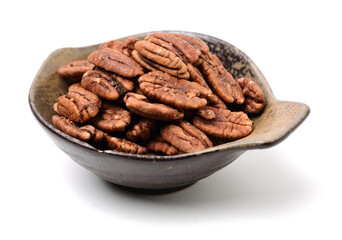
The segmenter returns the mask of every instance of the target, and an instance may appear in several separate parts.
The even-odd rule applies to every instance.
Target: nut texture
[[[125,136],[128,140],[136,142],[140,140],[148,140],[151,136],[152,134],[155,130],[157,122],[155,120],[149,119],[141,119],[138,123],[134,125],[132,129],[127,131],[125,135]]]
[[[158,136],[147,145],[147,149],[151,151],[156,152],[163,153],[167,155],[172,155],[181,154],[182,152],[174,146],[167,142],[160,136]]]
[[[207,44],[200,39],[195,37],[183,34],[171,33],[168,34],[172,35],[177,36],[177,37],[182,39],[186,41],[193,46],[196,50],[196,51],[199,56],[203,54],[205,55],[209,53],[209,48]]]
[[[203,61],[201,65],[201,69],[204,76],[207,78],[208,82],[217,95],[226,103],[231,103],[235,102],[238,104],[244,104],[244,98],[243,93],[241,88],[230,73],[226,70],[221,62],[215,55],[210,53],[202,56]]]
[[[209,104],[210,105],[217,108],[227,108],[225,104],[217,95],[212,92],[211,91],[210,87],[209,87],[200,71],[194,66],[190,63],[186,66],[188,66],[188,70],[190,74],[190,79],[195,82],[199,84],[207,89],[211,92],[206,98]]]
[[[86,89],[92,92],[102,98],[113,101],[118,99],[120,95],[125,93],[134,89],[134,82],[129,79],[125,78],[113,73],[98,69],[94,69],[86,72],[82,78],[81,85]]]
[[[54,115],[52,118],[53,123],[56,128],[67,134],[72,137],[76,138],[82,141],[86,141],[97,142],[101,141],[103,138],[103,132],[97,129],[90,125],[88,125],[81,127],[76,126],[75,123],[66,118],[62,116]]]
[[[56,103],[54,105],[54,109],[58,114],[63,116],[75,122],[82,123],[88,120],[97,115],[101,106],[101,101],[98,96],[89,91],[85,90],[79,83],[75,83],[69,87],[69,93],[58,98]]]
[[[143,70],[141,66],[134,61],[134,60],[115,49],[104,48],[106,49],[100,49],[93,52],[88,56],[88,61],[92,63],[96,66],[103,68],[107,70],[118,74],[125,77],[134,77],[143,74]]]
[[[122,132],[124,131],[126,126],[130,125],[131,121],[131,117],[129,112],[125,110],[118,106],[110,104],[109,102],[103,102],[102,106],[99,113],[95,118],[91,120],[91,123],[98,128],[106,132]]]
[[[194,117],[193,124],[198,128],[209,135],[219,138],[227,140],[233,140],[244,137],[248,135],[252,132],[252,126],[253,122],[249,119],[246,113],[242,112],[232,112],[227,109],[219,109],[209,106],[206,107],[201,110],[209,111],[213,112],[216,118],[209,118],[202,115],[199,117]]]
[[[126,107],[130,109],[133,112],[138,115],[146,118],[159,120],[164,121],[172,121],[181,119],[185,116],[182,110],[176,109],[164,104],[150,102],[144,95],[141,95],[133,93],[127,93],[124,98],[124,102],[126,103]]]
[[[135,143],[127,140],[111,136],[107,134],[105,134],[104,137],[104,139],[108,147],[114,150],[116,150],[122,152],[130,153],[135,154],[146,154],[148,149]]]
[[[207,100],[205,99],[211,92],[211,91],[194,82],[191,82],[186,80],[178,79],[166,73],[163,73],[159,71],[153,71],[142,76],[138,80],[139,86],[143,93],[153,100],[181,109],[197,109],[202,107],[207,104]]]
[[[248,113],[256,114],[260,112],[263,108],[265,103],[264,95],[262,91],[258,85],[253,81],[251,79],[245,78],[241,78],[237,80],[242,89],[245,97],[245,102],[244,111]]]
[[[86,71],[90,70],[95,66],[86,60],[77,60],[79,61],[74,61],[62,66],[58,69],[58,73],[63,77],[72,82],[77,82],[81,80],[82,76]]]
[[[175,35],[174,35],[167,33],[157,32],[159,33],[153,33],[147,36],[145,39],[168,50],[172,52],[181,59],[185,63],[189,63],[187,62],[193,63],[197,61],[199,57],[196,51],[195,47],[194,47],[189,43],[181,38],[180,38]]]
[[[182,59],[178,57],[172,52],[168,50],[163,47],[149,41],[143,40],[145,41],[139,41],[135,43],[135,48],[141,56],[139,57],[142,59],[149,65],[154,69],[159,69],[157,70],[163,71],[172,75],[176,77],[181,78],[188,79],[189,75],[186,64],[182,60]]]
[[[206,135],[200,130],[188,122],[183,120],[179,120],[176,124],[170,124],[161,128],[161,135],[163,139],[183,152],[188,153],[203,150],[207,148],[212,146],[212,143]]]
[[[123,43],[119,41],[115,40],[112,40],[104,43],[100,45],[99,49],[103,49],[108,48],[117,50],[125,55],[129,57],[131,56],[131,52],[134,50],[134,46],[135,42],[140,41],[136,38],[133,38],[132,37],[125,39],[125,41]]]

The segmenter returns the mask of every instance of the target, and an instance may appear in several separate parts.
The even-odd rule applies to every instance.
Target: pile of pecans
[[[246,114],[258,114],[263,109],[265,101],[263,93],[258,85],[253,81],[247,78],[241,78],[236,81],[232,75],[225,69],[219,58],[211,53],[207,44],[198,38],[182,34],[160,32],[147,35],[143,41],[135,38],[128,38],[123,42],[113,40],[105,43],[89,55],[87,60],[81,60],[72,62],[59,68],[58,73],[64,78],[72,83],[67,94],[59,97],[54,105],[54,110],[59,114],[53,116],[52,120],[56,128],[71,136],[99,147],[130,153],[141,154],[151,153],[172,155],[199,151],[212,146],[244,137],[252,133],[253,123]],[[232,106],[239,111],[230,111],[226,105]]]

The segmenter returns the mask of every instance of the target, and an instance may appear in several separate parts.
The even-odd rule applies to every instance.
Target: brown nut
[[[172,121],[181,119],[185,116],[182,110],[176,109],[164,104],[150,102],[144,95],[142,95],[136,94],[131,92],[126,94],[124,98],[124,102],[126,103],[126,107],[130,109],[133,112],[138,115],[146,118],[164,121]]]
[[[88,125],[81,127],[76,126],[73,122],[66,118],[62,116],[54,115],[52,118],[52,122],[53,122],[56,128],[72,137],[76,138],[82,141],[86,141],[97,142],[101,141],[103,138],[103,132],[90,125]]]
[[[177,125],[171,124],[167,125],[161,128],[161,135],[163,139],[171,144],[181,151],[187,153],[192,152],[199,151],[212,146],[212,143],[206,135],[200,130],[188,122],[183,120],[178,120]]]
[[[138,123],[134,125],[132,129],[127,131],[125,135],[125,136],[128,140],[136,142],[140,140],[148,140],[151,136],[155,130],[157,122],[155,120],[149,119],[141,119]]]
[[[149,64],[148,65],[149,60],[140,55],[138,51],[137,50],[133,50],[132,53],[132,58],[145,69],[149,71],[159,71],[157,70],[159,69],[155,68]]]
[[[131,117],[129,112],[125,110],[118,106],[112,104],[108,102],[103,102],[102,106],[99,113],[95,118],[91,120],[91,123],[98,128],[106,132],[122,132],[125,130],[126,126],[130,125],[131,121]]]
[[[155,138],[155,139],[148,143],[147,148],[149,150],[154,152],[158,152],[163,153],[167,155],[172,155],[181,154],[182,152],[174,146],[167,142],[160,136],[159,136]]]
[[[178,79],[166,73],[158,71],[152,71],[142,76],[138,79],[140,88],[145,95],[154,100],[177,108],[184,109],[197,109],[202,107],[207,104],[207,100],[205,99],[211,92],[211,91],[194,82],[186,81],[188,80]]]
[[[100,45],[99,49],[104,49],[106,48],[115,49],[119,51],[125,55],[129,57],[131,56],[131,53],[134,49],[134,44],[140,39],[130,37],[124,40],[126,41],[122,42],[116,40],[112,40],[104,43]]]
[[[189,43],[181,38],[169,33],[157,32],[158,33],[153,33],[148,35],[145,39],[170,51],[183,60],[183,62],[188,63],[193,63],[197,61],[199,57],[199,56],[196,51],[195,47],[194,47]]]
[[[124,45],[124,49],[123,53],[128,56],[131,56],[133,50],[135,50],[135,43],[139,41],[139,39],[132,37],[128,37],[130,38],[125,39],[123,43]]]
[[[93,52],[88,56],[88,61],[92,63],[96,66],[103,68],[108,71],[113,72],[125,77],[133,77],[144,74],[142,67],[129,57],[128,57],[119,51],[114,49],[104,48],[106,49],[100,49]]]
[[[189,75],[186,64],[178,57],[172,52],[158,45],[148,41],[144,40],[145,41],[139,41],[135,43],[135,48],[140,55],[140,59],[143,59],[147,65],[150,65],[153,69],[157,69],[163,71],[172,75],[176,77],[181,78],[188,79]]]
[[[116,150],[122,152],[136,154],[143,154],[147,153],[147,149],[146,148],[135,143],[127,140],[111,136],[107,134],[105,134],[104,137],[104,139],[108,147],[114,150]]]
[[[190,74],[190,79],[195,82],[199,84],[204,87],[210,91],[211,91],[210,87],[208,85],[205,80],[203,76],[197,68],[190,63],[186,66],[188,66],[188,70]],[[227,108],[227,107],[223,101],[215,94],[211,92],[206,98],[209,104],[210,105],[217,108]]]
[[[79,61],[74,61],[62,66],[58,69],[58,73],[63,77],[67,79],[72,82],[76,82],[81,80],[83,74],[87,71],[93,69],[94,65],[89,62],[86,60],[77,60]]]
[[[256,114],[260,112],[263,108],[265,103],[264,95],[262,91],[258,85],[253,81],[251,79],[245,78],[241,78],[237,80],[242,89],[246,100],[245,101],[244,111],[248,113]]]
[[[134,82],[129,79],[125,78],[113,73],[98,69],[94,69],[87,72],[83,75],[81,83],[82,87],[107,100],[118,100],[119,96],[125,93],[134,89]]]
[[[203,54],[205,54],[204,55],[209,53],[209,48],[207,44],[203,41],[200,39],[196,37],[193,37],[189,35],[173,33],[169,33],[172,35],[177,36],[177,37],[182,39],[186,41],[190,44],[196,49],[197,53],[199,56]]]
[[[75,83],[69,87],[69,93],[58,98],[56,103],[54,105],[54,109],[58,114],[63,116],[75,122],[82,123],[96,116],[101,106],[101,101],[98,96],[89,91],[85,90],[79,83]]]
[[[210,111],[215,114],[215,119],[211,118],[209,119],[205,117],[194,117],[193,124],[198,128],[207,134],[215,137],[227,140],[233,140],[238,139],[244,137],[248,135],[252,132],[252,126],[253,122],[249,119],[246,113],[242,112],[232,112],[227,109],[219,109],[209,106],[203,108],[203,110]]]
[[[216,118],[216,115],[214,111],[210,109],[209,109],[206,107],[203,108],[198,110],[197,114],[207,120],[211,120]]]
[[[235,102],[238,104],[244,104],[244,98],[243,93],[241,88],[230,73],[226,70],[220,60],[214,54],[209,53],[206,55],[202,55],[203,61],[201,65],[201,70],[203,74],[207,79],[209,84],[213,90],[223,101],[227,103],[231,103]]]
[[[120,52],[122,52],[124,48],[124,44],[122,42],[115,40],[111,40],[101,44],[99,48],[100,49],[106,49],[106,48],[118,50]]]

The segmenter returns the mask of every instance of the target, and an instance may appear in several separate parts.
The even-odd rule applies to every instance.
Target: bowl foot
[[[165,194],[174,192],[182,190],[194,184],[195,183],[190,183],[192,184],[189,184],[177,187],[160,189],[151,189],[137,188],[114,184],[115,186],[126,191],[128,191],[141,194],[154,195]]]

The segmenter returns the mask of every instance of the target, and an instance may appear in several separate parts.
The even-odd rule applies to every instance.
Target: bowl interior
[[[209,152],[232,148],[259,148],[271,146],[283,139],[297,127],[305,118],[309,114],[309,109],[307,105],[300,103],[277,100],[262,73],[250,58],[240,50],[234,46],[222,40],[203,34],[187,32],[171,31],[192,35],[200,38],[208,44],[210,51],[218,56],[226,68],[236,79],[240,77],[247,77],[252,79],[260,86],[264,93],[266,102],[265,109],[260,115],[250,117],[254,121],[253,128],[253,132],[247,137],[220,145],[195,153],[185,154],[188,155],[201,154]],[[87,148],[94,149],[93,147],[86,143],[77,140],[61,132],[53,127],[51,117],[55,114],[53,110],[53,105],[56,101],[58,97],[66,93],[70,84],[60,77],[57,71],[59,67],[70,62],[75,60],[86,59],[91,52],[98,48],[99,44],[90,46],[78,48],[67,48],[59,49],[50,54],[41,67],[36,76],[32,84],[29,95],[29,103],[34,114],[41,123],[49,129],[71,141]],[[141,158],[171,158],[176,159],[181,157],[178,155],[174,156],[145,156]],[[143,39],[148,33],[142,33],[131,36]],[[106,151],[111,154],[126,155],[130,154]],[[123,41],[126,37],[118,40]]]

